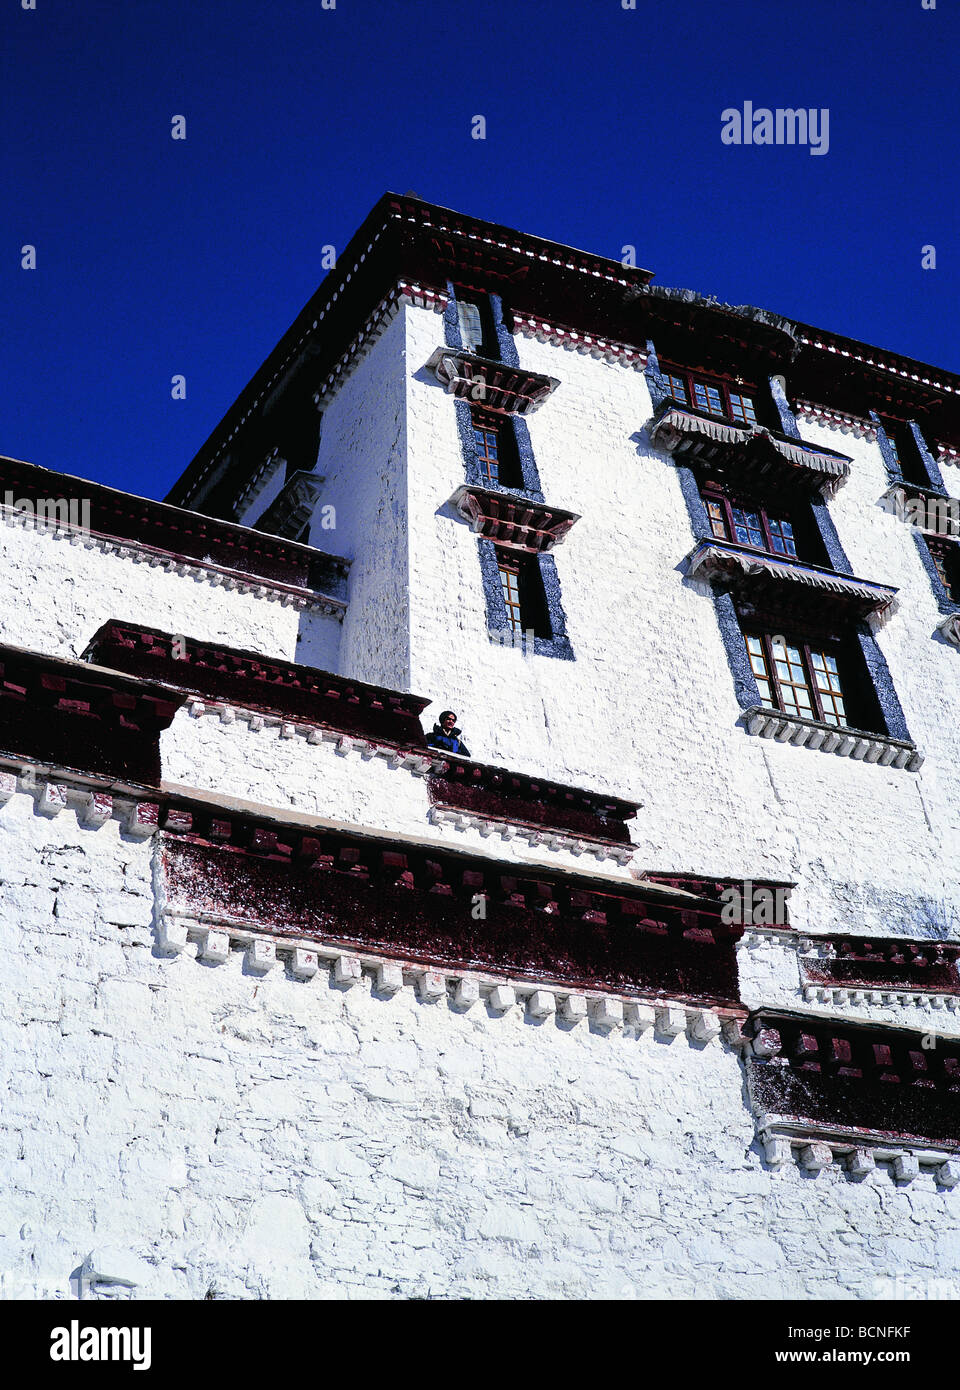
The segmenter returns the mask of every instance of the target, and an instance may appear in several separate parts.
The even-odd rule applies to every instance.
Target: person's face
[[[441,721],[441,726],[445,732],[450,733],[456,725],[456,716],[452,714],[446,714]]]

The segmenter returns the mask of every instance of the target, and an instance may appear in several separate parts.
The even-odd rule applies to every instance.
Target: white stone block
[[[296,731],[296,726],[288,722],[283,722],[280,727],[280,737],[283,739],[291,739],[295,737]]]
[[[426,971],[418,976],[417,980],[419,996],[423,1001],[434,1002],[446,996],[446,981],[444,976],[438,972]]]
[[[489,1007],[496,1012],[506,1012],[516,1004],[516,996],[513,987],[506,985],[497,985],[492,990],[488,998]]]
[[[291,973],[298,979],[307,980],[312,978],[318,973],[319,965],[319,958],[316,952],[302,947],[298,947],[293,950],[290,961]]]
[[[742,1048],[747,1041],[743,1034],[741,1020],[734,1018],[726,1019],[723,1025],[723,1035],[728,1044],[737,1048]]]
[[[163,917],[160,922],[158,932],[158,941],[162,950],[173,953],[180,953],[186,948],[188,937],[188,928],[185,922],[170,919]]]
[[[209,929],[206,933],[200,954],[203,959],[214,963],[224,963],[230,956],[230,936],[224,931]]]
[[[775,1056],[780,1052],[782,1043],[779,1030],[771,1028],[765,1028],[757,1032],[751,1043],[752,1053],[761,1058],[769,1058]]]
[[[56,816],[66,808],[67,802],[67,788],[50,783],[43,783],[39,789],[36,801],[36,808],[40,814],[50,817]]]
[[[159,807],[152,803],[141,802],[136,804],[127,812],[124,822],[124,829],[128,835],[138,838],[147,838],[157,831],[159,816]]]
[[[18,781],[16,774],[3,771],[0,775],[0,804],[4,804],[16,793]]]
[[[894,1159],[893,1166],[894,1175],[897,1180],[905,1183],[913,1181],[919,1174],[919,1160],[914,1154],[903,1154]]]
[[[815,1142],[804,1147],[800,1153],[800,1163],[803,1168],[809,1171],[819,1171],[830,1166],[833,1160],[833,1154],[829,1145],[822,1142]]]
[[[554,995],[548,991],[538,990],[529,996],[527,1003],[527,1011],[533,1018],[545,1018],[555,1013],[556,1003]]]
[[[767,1164],[774,1167],[782,1165],[791,1161],[791,1145],[787,1139],[780,1137],[774,1137],[766,1140],[764,1146],[764,1154]]]
[[[82,824],[88,827],[96,828],[104,824],[111,819],[113,811],[113,798],[108,794],[95,793],[87,796],[84,800],[79,818]]]
[[[265,973],[275,967],[278,962],[275,943],[271,941],[256,939],[248,946],[246,954],[246,962],[249,969],[259,973]]]
[[[622,1026],[624,1017],[622,1000],[611,996],[602,996],[592,1001],[590,1015],[594,1024],[601,1029],[611,1030]]]
[[[656,1009],[657,1022],[656,1026],[658,1031],[661,1035],[673,1037],[685,1033],[686,1023],[686,1014],[684,1009],[674,1006],[667,1006]]]
[[[572,994],[562,998],[560,1006],[560,1015],[569,1022],[578,1022],[587,1017],[588,1008],[585,996],[577,994]]]
[[[702,1010],[694,1014],[691,1019],[690,1032],[691,1036],[698,1041],[707,1042],[719,1036],[721,1031],[721,1023],[717,1014],[709,1010]]]
[[[627,1002],[625,1006],[625,1021],[642,1032],[654,1027],[656,1022],[656,1011],[653,1006],[644,1004]]]
[[[944,1162],[936,1171],[936,1177],[938,1184],[949,1189],[960,1183],[960,1161],[955,1159]]]
[[[403,988],[403,974],[401,966],[395,962],[384,961],[378,966],[376,974],[376,988],[379,993],[393,996]]]
[[[876,1161],[873,1153],[868,1149],[861,1148],[854,1151],[850,1154],[847,1163],[848,1170],[853,1176],[864,1177],[875,1171],[876,1167]]]
[[[454,995],[454,1001],[457,1007],[465,1010],[470,1008],[479,1001],[480,995],[479,982],[473,978],[465,977],[458,981]]]
[[[360,982],[362,974],[361,964],[359,958],[344,955],[336,958],[334,965],[334,981],[339,986],[349,988]]]

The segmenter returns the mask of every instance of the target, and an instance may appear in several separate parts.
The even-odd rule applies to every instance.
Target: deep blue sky
[[[343,246],[382,191],[413,191],[430,200],[611,257],[629,242],[660,285],[685,285],[735,303],[755,303],[958,371],[960,135],[958,0],[924,11],[919,0],[740,0],[639,0],[635,13],[613,0],[340,0],[332,12],[309,0],[43,0],[33,12],[0,0],[4,53],[0,275],[3,406],[0,452],[161,497],[319,283],[321,245]],[[720,112],[747,99],[757,106],[830,108],[830,153],[819,158],[803,148],[722,146]],[[38,270],[20,269],[20,247],[37,245]],[[170,139],[172,115],[187,116],[187,141]],[[471,116],[487,117],[487,141],[470,139]],[[187,400],[169,397],[174,372],[187,376]],[[938,269],[921,270],[923,244],[936,245]]]

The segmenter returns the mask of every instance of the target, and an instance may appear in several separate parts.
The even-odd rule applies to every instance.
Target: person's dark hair
[[[454,711],[450,710],[445,710],[440,712],[437,722],[440,723],[448,716],[452,716],[455,721],[457,717]]]

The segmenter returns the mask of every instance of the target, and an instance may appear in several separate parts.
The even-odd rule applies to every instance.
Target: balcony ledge
[[[912,742],[892,738],[888,736],[844,727],[838,727],[769,709],[758,705],[746,710],[743,717],[747,733],[802,747],[806,747],[871,763],[917,771],[923,763],[923,756]]]
[[[510,548],[531,552],[547,552],[563,542],[570,529],[579,518],[579,514],[535,502],[506,492],[462,484],[450,499],[450,504],[476,533]]]
[[[960,609],[948,614],[937,623],[936,629],[945,640],[956,647],[960,648]]]
[[[526,415],[534,412],[561,383],[555,378],[492,360],[456,348],[437,348],[426,363],[426,370],[432,371],[448,393],[494,412],[513,415]]]
[[[768,588],[771,580],[778,588],[783,582],[803,585],[829,593],[860,617],[871,615],[884,621],[896,610],[897,590],[889,586],[841,574],[823,567],[785,559],[734,543],[706,540],[700,542],[687,557],[689,574],[703,577],[711,581],[723,580],[738,588]]]
[[[760,479],[771,473],[790,479],[810,490],[832,495],[848,478],[850,467],[850,457],[777,434],[760,425],[742,426],[710,417],[667,400],[649,431],[651,442],[671,455],[732,467],[739,476]]]

